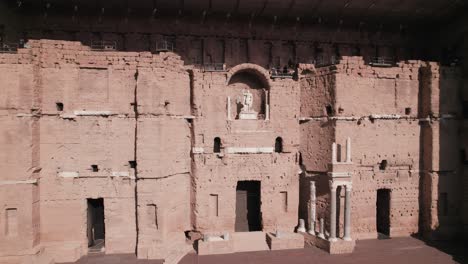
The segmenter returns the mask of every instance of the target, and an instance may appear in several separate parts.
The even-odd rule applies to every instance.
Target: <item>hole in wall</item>
[[[281,137],[277,137],[275,140],[275,152],[279,153],[283,152],[283,141]]]
[[[99,170],[99,169],[98,165],[93,164],[92,166],[91,164],[91,168],[93,172],[98,172]]]
[[[405,115],[410,115],[411,114],[411,110],[413,110],[409,107],[405,108]]]
[[[137,161],[132,160],[130,161],[128,161],[130,166],[130,168],[136,168],[137,163],[135,162]]]
[[[59,102],[56,102],[56,107],[57,111],[63,111],[64,107],[63,103]]]
[[[328,105],[324,108],[326,109],[326,113],[329,117],[330,116],[333,114],[333,110],[331,105]]]
[[[213,150],[214,153],[220,153],[221,151],[221,139],[219,137],[215,137],[214,139]]]
[[[379,169],[382,170],[386,170],[386,169],[388,165],[388,164],[387,160],[382,160],[379,166]]]

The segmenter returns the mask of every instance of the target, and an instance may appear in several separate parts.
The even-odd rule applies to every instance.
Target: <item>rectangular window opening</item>
[[[91,168],[93,172],[98,172],[99,170],[99,169],[98,165],[93,165],[95,164],[91,165]]]
[[[63,111],[64,107],[63,103],[59,102],[56,102],[56,107],[57,111]]]

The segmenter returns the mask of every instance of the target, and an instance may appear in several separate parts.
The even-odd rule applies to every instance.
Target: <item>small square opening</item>
[[[386,169],[388,165],[388,164],[387,160],[382,160],[379,166],[379,169],[382,170],[386,170]]]
[[[98,172],[99,170],[99,169],[98,165],[93,164],[92,166],[91,164],[91,168],[93,172]]]
[[[64,107],[63,103],[59,102],[56,102],[56,107],[57,111],[63,111]]]
[[[411,114],[411,110],[413,110],[409,107],[405,108],[405,115],[410,115]]]
[[[137,163],[135,162],[137,161],[132,160],[130,161],[129,162],[130,168],[136,168]]]

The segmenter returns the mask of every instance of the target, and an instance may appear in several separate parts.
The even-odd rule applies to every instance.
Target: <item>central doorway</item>
[[[390,189],[377,189],[376,216],[376,222],[378,235],[379,237],[388,238],[390,235]]]
[[[102,198],[97,199],[87,199],[87,232],[89,252],[101,252],[105,245],[105,235],[104,212],[104,202]]]
[[[260,231],[262,230],[261,219],[261,214],[260,209],[261,205],[260,188],[260,181],[238,181],[236,189],[236,211],[235,232],[245,232]]]

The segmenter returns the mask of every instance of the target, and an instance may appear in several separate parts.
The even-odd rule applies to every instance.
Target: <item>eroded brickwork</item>
[[[0,85],[4,94],[0,99],[2,175],[0,185],[2,204],[0,220],[5,236],[0,236],[0,260],[10,263],[32,260],[36,256],[48,256],[58,262],[75,260],[89,252],[89,199],[104,199],[105,253],[137,253],[139,258],[168,259],[187,248],[185,233],[191,231],[205,236],[239,232],[236,216],[243,211],[237,208],[240,199],[237,191],[243,182],[259,182],[259,230],[266,232],[294,232],[299,218],[308,219],[310,202],[309,181],[315,181],[317,189],[317,220],[324,217],[327,233],[330,228],[330,164],[332,160],[332,144],[337,143],[338,162],[345,162],[347,137],[352,141],[352,164],[344,164],[343,168],[352,168],[351,221],[353,239],[376,238],[377,234],[378,190],[389,190],[389,235],[393,237],[421,233],[434,238],[454,237],[460,225],[462,169],[459,157],[461,107],[458,96],[462,79],[458,67],[443,67],[435,63],[416,60],[378,67],[359,56],[344,56],[329,65],[299,64],[294,72],[274,72],[267,69],[272,63],[263,52],[264,41],[236,38],[222,43],[213,39],[202,43],[181,37],[179,47],[187,47],[180,52],[151,52],[97,51],[77,41],[32,40],[15,54],[0,54]],[[299,54],[310,52],[308,48],[288,42],[270,50],[282,64],[287,64],[293,51]],[[216,69],[199,67],[187,58],[200,59],[196,48],[201,46],[208,50],[201,55],[204,61],[219,62],[218,57],[226,56],[226,65]],[[345,191],[342,187],[338,192],[338,237],[344,237]],[[249,115],[244,118],[246,104],[243,97],[250,94],[253,99]],[[352,54],[352,47],[344,45],[344,49]],[[324,50],[334,52],[328,45]],[[363,58],[371,57],[369,50]]]

